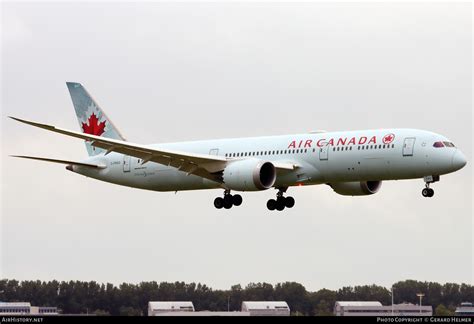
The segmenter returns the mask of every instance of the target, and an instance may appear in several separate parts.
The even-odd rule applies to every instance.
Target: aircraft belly
[[[112,165],[106,169],[98,170],[82,167],[73,169],[74,171],[89,177],[115,184],[142,189],[157,191],[172,191],[193,190],[219,188],[219,184],[195,175],[188,175],[184,172],[179,171],[174,168],[160,165],[153,163],[149,163],[144,165],[136,165],[129,169],[131,171],[124,172],[121,165],[117,166]]]

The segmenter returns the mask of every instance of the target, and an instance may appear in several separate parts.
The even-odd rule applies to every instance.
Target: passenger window
[[[394,144],[392,144],[392,148],[394,148]]]
[[[333,147],[333,151],[337,150],[335,149],[337,148]]]
[[[366,150],[370,149],[369,148],[368,144],[367,146],[366,144]]]
[[[362,146],[361,149],[364,150],[364,146]]]
[[[313,154],[315,152],[315,148],[313,148]]]
[[[295,150],[292,150],[292,153],[295,154]]]
[[[358,146],[358,150],[360,150],[360,146]]]
[[[352,150],[352,146],[351,145],[350,150]]]

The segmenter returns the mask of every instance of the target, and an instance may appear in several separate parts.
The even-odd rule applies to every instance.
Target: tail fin
[[[84,133],[114,139],[125,140],[125,139],[111,121],[85,89],[80,83],[70,82],[66,82],[74,106],[81,130]],[[92,146],[89,142],[85,142],[89,156],[93,156],[105,152],[105,150]]]

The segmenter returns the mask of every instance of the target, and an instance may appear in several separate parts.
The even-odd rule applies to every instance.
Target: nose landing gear
[[[221,208],[229,209],[233,207],[231,206],[239,206],[241,205],[243,200],[241,196],[242,195],[235,194],[237,195],[232,195],[230,194],[230,190],[225,190],[224,193],[224,197],[219,197],[215,198],[214,202],[214,206],[218,209],[223,209]]]
[[[286,208],[291,208],[294,206],[295,202],[294,198],[290,196],[286,197],[283,196],[283,193],[286,192],[287,188],[280,188],[277,194],[277,199],[272,199],[268,200],[267,204],[267,208],[272,211],[276,209],[276,210],[281,211],[285,209]]]
[[[431,187],[430,189],[430,184],[435,182],[439,181],[440,176],[427,176],[423,178],[426,184],[425,183],[425,187],[422,191],[422,196],[425,197],[433,197],[434,195],[434,191]]]
[[[434,190],[428,187],[428,184],[427,187],[422,190],[422,193],[423,197],[433,197],[434,193]]]

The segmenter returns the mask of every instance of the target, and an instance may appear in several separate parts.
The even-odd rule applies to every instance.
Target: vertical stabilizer
[[[125,139],[107,116],[85,89],[80,83],[71,82],[67,82],[68,91],[69,90],[81,131],[84,133],[98,136],[102,136],[107,138],[125,140]],[[105,150],[92,146],[89,142],[85,142],[89,156],[93,156],[105,152]]]

